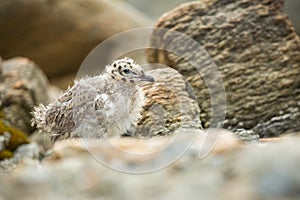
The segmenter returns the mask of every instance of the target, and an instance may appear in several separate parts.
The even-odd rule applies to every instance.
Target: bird
[[[101,74],[95,76],[87,77],[75,80],[74,85],[61,94],[55,101],[46,106],[41,104],[33,108],[33,112],[32,125],[37,127],[39,131],[49,134],[52,141],[61,140],[78,137],[91,138],[118,137],[125,133],[141,116],[145,100],[145,96],[139,83],[144,81],[151,82],[155,81],[153,77],[145,74],[144,70],[131,58],[126,57],[115,61],[111,64],[106,66],[104,70]]]

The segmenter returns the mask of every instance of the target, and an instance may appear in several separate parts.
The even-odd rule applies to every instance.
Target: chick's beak
[[[140,81],[143,81],[154,82],[155,80],[152,76],[146,75],[144,74],[139,77]]]

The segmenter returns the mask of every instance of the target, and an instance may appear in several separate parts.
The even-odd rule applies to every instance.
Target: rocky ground
[[[199,138],[187,149],[182,157],[170,165],[155,166],[155,163],[162,161],[171,156],[170,152],[164,151],[149,157],[134,158],[130,156],[121,157],[117,149],[100,140],[88,145],[89,152],[83,147],[81,141],[75,140],[55,144],[52,155],[41,161],[30,159],[24,159],[13,172],[1,175],[0,199],[19,199],[20,195],[24,199],[83,199],[184,199],[279,199],[299,199],[300,179],[298,172],[300,151],[298,147],[300,137],[287,137],[272,141],[253,142],[246,145],[234,138],[230,132],[225,132],[219,140],[212,153],[203,159],[198,156],[204,137],[205,133],[200,133]],[[129,137],[112,142],[115,146],[129,152],[136,152],[155,151],[163,142],[138,141]],[[145,166],[158,171],[142,174],[133,174],[141,171]],[[118,171],[105,165],[117,166],[123,170],[129,169],[129,173]],[[180,145],[184,138],[173,148],[182,151]],[[99,161],[99,154],[104,155],[105,159]]]
[[[158,16],[173,6],[162,0],[160,7],[153,3],[130,0],[133,6],[123,1],[103,1],[91,0],[85,1],[11,0],[0,2],[0,39],[0,117],[0,200],[29,199],[203,199],[263,199],[297,200],[300,196],[300,176],[298,172],[300,165],[299,132],[297,128],[298,119],[288,123],[294,123],[292,131],[286,132],[277,132],[276,137],[261,138],[262,135],[250,129],[227,130],[223,129],[201,129],[205,121],[200,116],[206,114],[199,106],[195,97],[191,94],[187,83],[181,74],[173,69],[160,69],[149,71],[151,75],[156,77],[157,83],[144,85],[144,90],[147,94],[146,108],[136,128],[140,132],[151,131],[151,137],[143,134],[107,140],[103,139],[73,139],[51,143],[48,136],[38,132],[30,125],[32,108],[41,103],[47,104],[57,97],[60,90],[50,84],[46,76],[53,82],[63,87],[72,82],[77,69],[84,57],[94,45],[115,33],[132,28],[147,26],[156,20]],[[298,24],[296,16],[298,0],[287,0],[285,9],[289,14],[296,29]],[[170,94],[174,94],[183,102],[188,103],[183,112],[178,110],[179,104]],[[297,69],[297,52],[289,51],[290,62]],[[165,119],[161,118],[160,110],[150,109],[154,104],[164,108]],[[288,84],[295,89],[293,95],[299,96],[299,84]],[[206,3],[220,1],[216,0],[209,1],[201,0]],[[291,38],[299,42],[294,33]],[[291,96],[292,100],[297,103],[297,98]],[[285,26],[289,31],[294,29],[289,26]],[[283,119],[284,124],[289,119]],[[146,8],[149,12],[143,13]],[[292,83],[298,83],[296,79]]]

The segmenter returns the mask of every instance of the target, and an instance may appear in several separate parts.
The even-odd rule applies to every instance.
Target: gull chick
[[[154,82],[153,77],[145,75],[143,69],[130,58],[126,58],[117,60],[110,65],[106,66],[103,73],[97,76],[85,78],[75,81],[75,84],[61,95],[56,101],[46,106],[40,105],[34,108],[33,113],[33,123],[38,129],[51,135],[51,140],[65,139],[75,137],[106,137],[119,136],[126,132],[130,127],[133,124],[138,120],[141,115],[142,107],[144,103],[144,95],[137,83],[141,81],[145,81]]]

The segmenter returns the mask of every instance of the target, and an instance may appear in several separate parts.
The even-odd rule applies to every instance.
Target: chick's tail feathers
[[[33,117],[31,121],[31,125],[34,126],[35,126],[40,130],[44,130],[46,127],[46,119],[47,107],[41,104],[38,106],[34,107],[33,111],[32,112]]]

